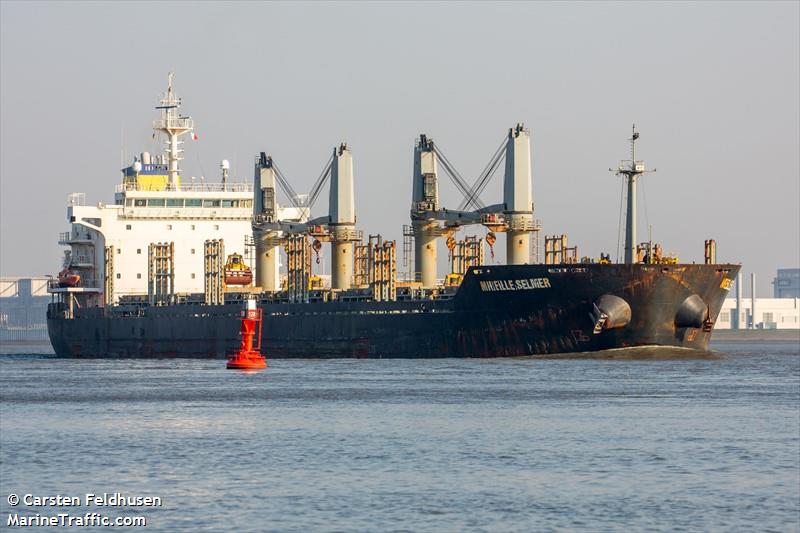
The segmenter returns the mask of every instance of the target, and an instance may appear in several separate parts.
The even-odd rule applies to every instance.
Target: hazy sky
[[[144,150],[159,151],[151,138],[156,101],[172,68],[184,112],[193,116],[200,141],[188,144],[182,174],[217,178],[220,159],[230,159],[235,177],[251,180],[253,156],[260,151],[270,152],[298,191],[309,189],[338,141],[348,141],[354,157],[358,227],[397,240],[409,218],[413,142],[420,132],[431,135],[470,183],[483,168],[509,127],[522,120],[532,131],[535,206],[545,234],[566,233],[582,255],[616,254],[621,179],[606,170],[627,156],[631,122],[640,128],[639,155],[659,172],[644,177],[644,204],[640,204],[641,241],[651,224],[654,238],[685,261],[702,261],[703,239],[717,238],[719,261],[742,262],[746,273],[757,272],[760,295],[771,296],[775,268],[800,265],[800,113],[798,109],[800,50],[800,2],[618,3],[236,3],[4,2],[0,3],[0,203],[1,275],[39,275],[58,272],[62,255],[56,234],[67,229],[65,200],[68,192],[86,192],[89,202],[112,202],[123,148],[130,155]],[[442,174],[442,203],[455,209],[462,199]],[[482,197],[486,204],[501,201],[501,171]],[[325,195],[321,197],[314,214],[325,211]]]

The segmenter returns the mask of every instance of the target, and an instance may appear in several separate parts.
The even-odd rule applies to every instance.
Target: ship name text
[[[517,291],[552,288],[548,278],[532,278],[528,279],[502,280],[492,280],[480,281],[480,287],[483,292],[510,291]]]

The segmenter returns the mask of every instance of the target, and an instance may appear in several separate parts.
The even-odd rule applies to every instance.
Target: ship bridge
[[[179,190],[154,189],[123,183],[116,186],[115,204],[121,207],[120,218],[173,218],[182,219],[187,218],[198,219],[245,219],[249,221],[252,213],[252,184],[246,183],[221,184],[217,183],[208,184],[200,183],[184,186]]]

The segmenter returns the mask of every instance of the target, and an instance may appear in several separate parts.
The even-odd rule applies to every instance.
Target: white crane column
[[[256,284],[264,291],[273,292],[279,290],[280,285],[279,274],[279,264],[280,242],[277,234],[273,231],[261,231],[254,223],[253,234],[255,243],[256,263]],[[262,153],[255,166],[254,189],[254,221],[275,222],[277,210],[276,195],[276,180],[271,158]]]
[[[331,236],[332,251],[331,264],[331,288],[345,290],[350,288],[353,274],[353,241],[355,237],[355,211],[352,154],[345,143],[334,149],[334,155],[331,172],[329,211],[330,220],[329,225]]]
[[[433,150],[433,141],[422,134],[415,147],[414,156],[414,171],[411,214],[415,245],[415,270],[423,287],[431,288],[435,287],[437,278],[437,253],[438,225],[436,221],[426,219],[425,213],[438,210],[439,204],[436,155]]]
[[[506,146],[504,192],[505,215],[508,224],[506,250],[507,264],[530,264],[530,233],[533,228],[533,209],[530,141],[530,132],[521,124],[517,124],[515,128],[510,129]]]

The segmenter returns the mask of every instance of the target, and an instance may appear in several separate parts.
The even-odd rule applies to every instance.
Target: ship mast
[[[167,138],[165,151],[168,159],[169,190],[179,190],[179,173],[178,162],[182,159],[180,146],[183,142],[178,138],[193,129],[193,120],[189,117],[179,116],[178,111],[182,100],[175,95],[172,88],[173,71],[168,74],[168,88],[156,109],[161,110],[161,118],[153,123],[154,130],[165,134]]]
[[[629,139],[631,143],[631,160],[621,160],[615,174],[624,176],[627,182],[627,208],[626,212],[625,253],[624,260],[625,264],[632,264],[636,262],[636,250],[637,234],[636,230],[637,220],[637,204],[636,200],[637,188],[637,183],[639,176],[651,171],[646,170],[644,162],[636,160],[636,148],[635,144],[640,135],[635,128],[635,123],[632,126],[632,137]]]

